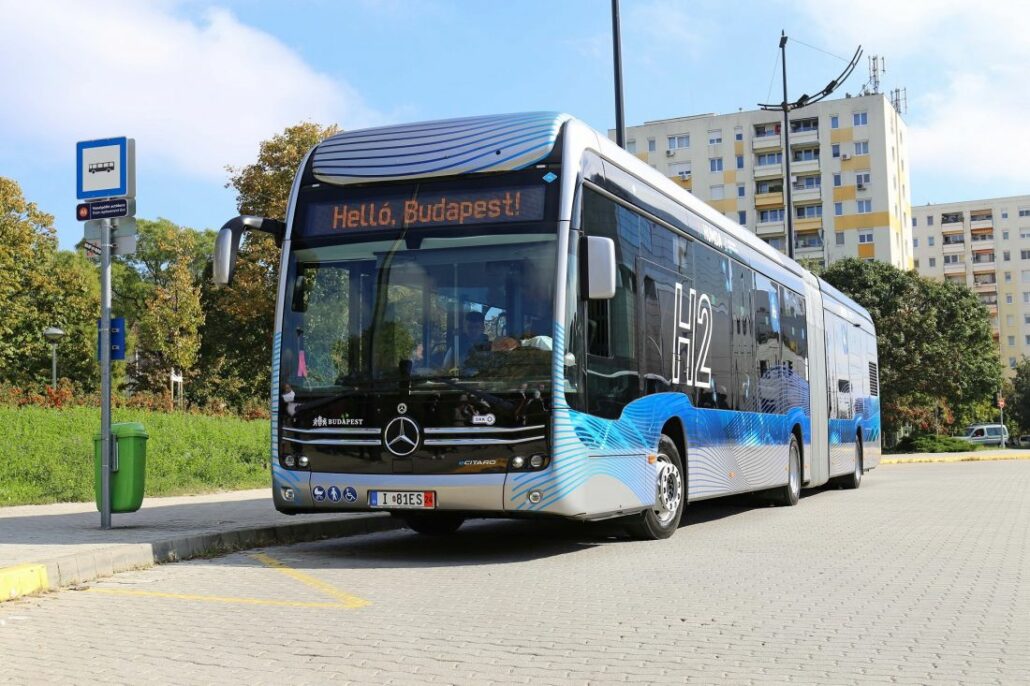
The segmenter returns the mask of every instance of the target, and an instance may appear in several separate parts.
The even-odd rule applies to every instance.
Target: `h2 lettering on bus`
[[[698,294],[694,288],[689,288],[685,298],[683,285],[676,282],[674,306],[675,318],[672,363],[672,384],[677,385],[681,384],[707,389],[711,387],[711,370],[707,362],[712,333],[712,307],[710,298],[706,293]]]

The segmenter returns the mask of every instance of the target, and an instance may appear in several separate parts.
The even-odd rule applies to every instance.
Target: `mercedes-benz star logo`
[[[387,424],[383,433],[383,441],[388,450],[398,456],[408,456],[417,449],[420,438],[420,430],[418,424],[408,416],[398,416]]]

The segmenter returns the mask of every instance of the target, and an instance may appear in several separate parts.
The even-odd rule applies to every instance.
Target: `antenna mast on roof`
[[[890,91],[890,95],[889,98],[892,105],[899,115],[903,114],[907,114],[907,88],[896,88]]]
[[[862,95],[876,94],[880,93],[880,79],[881,73],[886,74],[885,62],[885,58],[881,56],[873,55],[868,57],[869,69],[869,79],[863,87]]]

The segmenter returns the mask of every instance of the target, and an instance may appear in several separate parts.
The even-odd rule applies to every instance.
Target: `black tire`
[[[626,529],[631,537],[641,540],[658,540],[670,538],[679,526],[686,500],[686,482],[682,459],[674,441],[664,434],[660,438],[658,450],[659,478],[654,506],[643,512],[627,517]]]
[[[795,506],[799,501],[801,486],[801,458],[800,447],[796,435],[792,433],[789,447],[788,468],[788,482],[783,486],[772,490],[770,494],[774,503],[783,506]]]
[[[453,534],[461,527],[465,520],[464,516],[446,513],[415,513],[402,515],[407,527],[420,534],[434,536],[441,536]]]
[[[855,467],[851,473],[840,477],[837,483],[844,489],[858,489],[861,484],[863,472],[863,457],[864,453],[862,439],[856,436],[856,444]]]

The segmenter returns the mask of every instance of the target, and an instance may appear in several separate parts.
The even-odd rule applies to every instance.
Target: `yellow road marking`
[[[337,602],[308,602],[236,597],[228,597],[170,593],[92,587],[85,590],[89,592],[113,595],[121,595],[143,597],[148,597],[233,604],[290,607],[317,608],[340,608],[341,604]]]
[[[25,564],[0,569],[0,602],[48,589],[49,585],[46,567],[40,564]]]
[[[329,584],[288,566],[284,563],[264,553],[255,553],[250,556],[263,564],[276,570],[288,576],[337,600],[346,607],[351,608],[363,607],[372,604],[364,599],[344,593]]]

